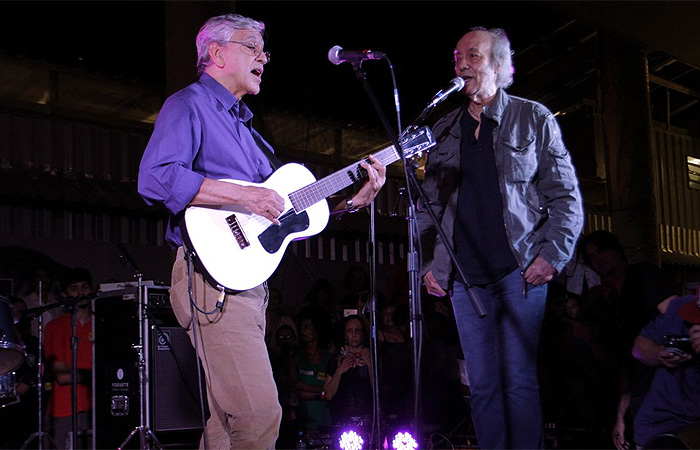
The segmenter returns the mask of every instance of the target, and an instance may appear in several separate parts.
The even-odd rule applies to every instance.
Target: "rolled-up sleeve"
[[[146,148],[140,164],[138,182],[138,192],[148,204],[163,204],[174,216],[184,210],[196,194],[204,180],[204,176],[192,170],[193,163],[201,144],[201,122],[195,110],[182,100],[170,98],[164,104],[155,123],[154,131]]]

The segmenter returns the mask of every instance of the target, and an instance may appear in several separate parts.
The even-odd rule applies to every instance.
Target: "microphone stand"
[[[413,340],[415,367],[414,378],[414,386],[416,399],[419,395],[420,379],[420,364],[422,356],[422,346],[420,345],[422,337],[422,312],[420,271],[421,261],[416,250],[416,243],[419,238],[419,234],[416,228],[416,205],[413,198],[421,200],[434,226],[443,242],[447,242],[446,235],[430,205],[431,204],[416,177],[414,165],[406,162],[403,152],[399,152],[403,161],[407,180],[408,196],[407,218],[409,223],[409,249],[407,257],[407,266],[409,273],[410,298],[413,309],[411,331],[417,333]],[[480,301],[472,291],[472,287],[457,260],[452,247],[446,246],[447,251],[453,264],[467,287],[467,291],[473,306],[480,318],[486,317],[486,313]],[[438,103],[444,100],[446,95],[436,102],[431,102],[421,113],[412,124],[402,132],[401,137],[415,130],[422,124]],[[414,413],[417,425],[420,416],[418,400],[416,401]]]
[[[79,303],[90,300],[96,296],[96,294],[90,294],[73,297],[69,297],[63,301],[63,306],[70,306],[71,318],[71,355],[72,359],[71,374],[71,400],[72,434],[71,445],[73,449],[78,448],[77,444],[78,440],[78,417],[79,413],[78,408],[78,350],[79,338],[77,332]]]
[[[145,304],[143,281],[143,275],[129,256],[124,248],[119,244],[118,245],[121,251],[120,260],[134,271],[134,277],[138,279],[138,311],[139,341],[137,345],[131,346],[138,351],[139,358],[138,361],[139,385],[140,413],[140,421],[138,426],[134,427],[128,436],[120,445],[117,450],[122,450],[136,433],[139,433],[140,450],[146,450],[150,449],[149,442],[153,444],[159,449],[163,450],[163,446],[149,427],[150,417],[149,404],[146,397],[149,395],[146,385],[148,377],[147,369],[148,365],[146,361],[147,342],[146,317],[148,313]]]
[[[369,284],[370,294],[367,305],[366,303],[364,308],[370,307],[370,320],[371,330],[370,347],[372,360],[373,394],[376,400],[373,415],[372,427],[373,433],[376,429],[377,445],[381,442],[381,411],[378,363],[379,359],[377,341],[377,314],[376,275],[376,255],[375,220],[376,213],[373,200],[370,206],[370,225],[369,229],[370,239],[370,286]]]
[[[408,182],[408,197],[409,245],[409,250],[407,258],[407,265],[409,273],[410,295],[414,309],[414,315],[422,320],[422,306],[420,298],[421,288],[421,282],[419,272],[421,261],[415,249],[419,234],[416,228],[416,205],[414,201],[414,197],[423,202],[434,226],[443,242],[447,242],[446,235],[433,210],[430,202],[417,179],[415,173],[415,166],[404,163],[405,172]],[[453,249],[445,245],[453,264],[464,281],[473,306],[480,317],[485,317],[486,313],[480,301],[473,292],[466,276],[457,261]],[[420,365],[422,354],[422,347],[419,346],[420,338],[414,338],[414,358],[416,358],[414,388],[417,397],[419,394]],[[419,116],[402,134],[403,136],[416,129],[432,111],[437,102],[425,108]],[[420,321],[415,320],[415,331],[422,333]],[[417,421],[420,416],[417,401],[414,413]]]
[[[372,357],[374,360],[372,366],[374,381],[374,386],[375,406],[374,415],[375,419],[372,425],[372,435],[376,438],[375,449],[382,449],[381,442],[382,437],[381,428],[381,408],[379,390],[378,355],[376,340],[376,293],[374,289],[375,267],[374,260],[376,256],[374,249],[374,202],[371,202],[371,209],[370,237],[372,245],[372,251],[370,261],[370,266],[372,270],[370,274],[370,282],[371,294],[368,300],[370,304],[371,340]],[[366,74],[361,66],[361,61],[351,63],[354,71],[358,79],[362,84],[381,120],[386,132],[391,139],[396,149],[400,149],[397,138],[366,79]]]
[[[71,306],[71,323],[72,327],[71,342],[71,354],[72,358],[71,377],[71,397],[72,431],[71,447],[76,450],[78,423],[77,386],[77,352],[78,348],[77,325],[77,301],[73,300]]]
[[[34,310],[38,315],[38,344],[37,367],[37,387],[38,409],[38,425],[37,432],[32,433],[23,444],[21,448],[23,450],[27,448],[34,438],[38,438],[38,450],[44,449],[44,436],[48,437],[55,446],[55,442],[49,434],[43,431],[43,374],[43,311],[60,306],[60,304],[56,303],[46,306],[43,305],[43,282],[39,280],[39,307]]]
[[[415,172],[415,167],[404,164],[409,182],[409,192],[412,187],[418,194],[418,199],[423,200],[423,204],[430,217],[433,224],[443,242],[447,242],[446,235],[432,209],[430,200],[427,197],[416,177]],[[473,292],[471,284],[463,271],[462,267],[458,264],[454,250],[449,246],[445,246],[453,265],[457,270],[467,288],[467,292],[474,308],[481,319],[485,317],[486,313],[480,301]],[[402,132],[403,136],[414,130],[423,123],[425,119],[438,103],[431,103],[425,108],[414,122]],[[409,193],[408,197],[409,201],[409,209],[410,213],[409,222],[415,221],[415,206],[413,202],[414,196]],[[414,232],[408,236],[419,236],[412,226],[408,226]],[[413,239],[410,239],[410,244],[413,245]],[[410,260],[409,262],[409,272],[411,269]],[[418,266],[418,260],[416,260],[416,269]],[[420,281],[417,286],[420,290]],[[408,170],[410,166],[411,170]]]
[[[420,416],[419,407],[421,348],[422,350],[422,308],[420,295],[421,287],[421,282],[419,274],[420,260],[415,249],[418,235],[415,225],[415,205],[410,191],[411,187],[417,191],[424,204],[435,227],[443,240],[446,238],[445,234],[431,207],[426,195],[417,180],[414,171],[408,169],[412,167],[407,162],[405,156],[399,143],[399,139],[392,129],[366,79],[366,74],[361,67],[361,61],[351,63],[358,79],[362,84],[378,114],[386,133],[390,138],[400,157],[405,169],[409,191],[408,197],[409,201],[408,215],[409,225],[409,252],[407,258],[407,265],[409,273],[410,298],[412,311],[411,316],[411,329],[414,355],[414,393],[415,397],[414,422],[414,429],[418,431]],[[467,292],[479,317],[484,317],[486,313],[479,300],[472,291],[470,283],[457,262],[452,248],[446,247],[452,261],[468,288]],[[432,111],[436,105],[448,96],[444,95],[437,101],[431,102],[411,125],[402,133],[401,137],[414,130]],[[378,428],[376,448],[381,448],[381,434]],[[380,409],[377,405],[377,414],[379,418]],[[375,302],[374,294],[370,301]],[[378,375],[376,379],[378,384]]]
[[[96,295],[90,294],[79,296],[66,298],[62,303],[64,307],[69,306],[71,315],[71,407],[72,431],[71,448],[77,449],[78,433],[78,417],[79,413],[78,408],[78,350],[79,338],[77,332],[78,319],[77,314],[79,308],[78,303],[92,299]]]

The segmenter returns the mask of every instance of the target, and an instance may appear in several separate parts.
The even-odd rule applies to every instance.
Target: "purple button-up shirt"
[[[227,89],[207,74],[203,74],[199,80],[170,96],[165,102],[156,120],[153,133],[146,148],[140,164],[138,184],[139,193],[149,205],[162,204],[171,212],[166,239],[172,246],[177,247],[183,243],[180,227],[181,219],[185,209],[196,194],[205,178],[220,179],[231,179],[259,183],[266,179],[273,171],[270,162],[253,138],[250,123],[253,113]]]

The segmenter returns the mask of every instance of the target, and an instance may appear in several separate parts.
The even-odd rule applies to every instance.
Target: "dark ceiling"
[[[650,73],[677,87],[669,96],[666,89],[658,89],[661,102],[671,97],[675,114],[693,114],[693,96],[700,88],[699,72],[700,62],[700,2],[688,1],[556,1],[374,1],[243,1],[232,2],[174,1],[200,9],[210,3],[213,14],[230,9],[266,22],[269,36],[268,47],[274,56],[264,75],[261,93],[247,102],[348,123],[355,122],[377,127],[382,123],[358,76],[347,63],[335,66],[327,60],[327,51],[336,44],[346,49],[371,49],[387,53],[388,61],[368,61],[362,65],[369,86],[392,125],[413,120],[436,92],[446,86],[454,75],[450,58],[454,44],[471,26],[502,27],[509,33],[515,54],[516,72],[515,93],[533,96],[553,109],[566,108],[572,86],[584,83],[591,74],[594,36],[601,29],[636,43],[649,51]],[[140,1],[7,1],[0,3],[0,51],[64,65],[152,86],[166,83],[166,2],[159,0]],[[191,48],[183,49],[182,58],[194,61],[193,35]],[[402,118],[395,113],[400,108]]]
[[[212,15],[221,13],[222,5],[235,5],[236,12],[265,21],[269,36],[267,47],[274,55],[264,74],[261,94],[245,99],[255,111],[289,112],[287,119],[273,122],[282,153],[299,158],[325,155],[316,144],[336,125],[362,125],[360,132],[343,134],[342,157],[356,160],[380,133],[363,131],[382,129],[378,114],[350,64],[334,65],[327,60],[327,50],[337,44],[346,49],[371,49],[387,53],[389,61],[368,61],[363,64],[367,82],[391,125],[398,128],[393,80],[400,99],[402,128],[418,116],[432,96],[454,77],[451,55],[455,42],[472,26],[503,27],[512,41],[516,73],[511,92],[540,101],[559,114],[593,107],[596,100],[596,37],[606,32],[630,42],[648,56],[653,119],[700,136],[700,2],[624,1],[612,2],[484,1],[351,1],[244,1],[232,2],[176,1],[178,5],[201,12],[201,4],[212,4]],[[0,52],[19,60],[47,62],[119,82],[89,85],[81,77],[72,89],[85,116],[144,118],[147,125],[158,111],[167,71],[172,71],[173,61],[166,62],[167,20],[165,1],[10,1],[0,2]],[[0,68],[0,94],[32,90],[31,81]],[[188,67],[194,67],[194,33],[180,56]],[[595,180],[595,161],[579,157],[580,172]],[[584,146],[588,136],[571,138],[570,147]],[[440,107],[449,107],[458,97],[452,96]],[[336,141],[326,138],[332,152]],[[86,93],[95,93],[96,103]]]
[[[597,26],[659,51],[674,55],[678,60],[700,68],[700,4],[696,1],[544,1],[539,3],[548,8]]]

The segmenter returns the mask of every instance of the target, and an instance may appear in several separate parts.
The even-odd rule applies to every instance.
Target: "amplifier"
[[[191,439],[190,444],[196,447],[202,427],[200,402],[204,399],[206,412],[206,397],[199,388],[198,361],[186,331],[178,323],[169,304],[168,286],[143,286],[143,305],[139,306],[138,287],[104,293],[93,301],[93,448],[118,448],[129,438],[128,444],[122,448],[140,448],[139,430],[131,438],[129,434],[140,426],[143,412],[144,423],[163,445],[173,440]],[[143,345],[143,356],[139,351],[141,341]]]

